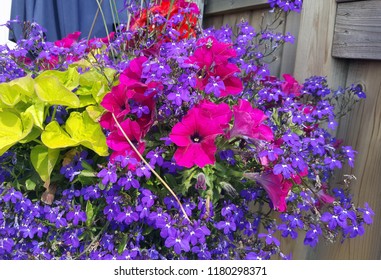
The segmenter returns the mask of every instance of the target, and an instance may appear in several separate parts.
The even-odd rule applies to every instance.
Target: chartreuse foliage
[[[30,75],[0,84],[0,156],[4,154],[9,148],[19,143],[30,143],[30,158],[33,166],[45,184],[49,185],[51,173],[59,160],[61,152],[63,149],[81,145],[92,150],[100,156],[108,156],[108,150],[105,136],[96,120],[102,114],[103,110],[99,104],[105,94],[110,90],[116,71],[109,69],[103,69],[103,75],[94,68],[81,74],[78,69],[82,64],[78,63],[65,71],[47,70],[33,79]],[[65,123],[61,125],[54,119],[54,114],[50,116],[51,122],[47,122],[50,107],[59,106],[65,106],[70,114]]]

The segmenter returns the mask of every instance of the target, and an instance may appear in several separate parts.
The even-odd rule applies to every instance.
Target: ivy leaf
[[[35,89],[36,93],[41,100],[46,102],[52,105],[60,105],[67,106],[73,108],[78,108],[80,105],[80,101],[76,94],[75,94],[65,87],[56,77],[52,76],[40,76],[35,79]]]
[[[50,149],[47,147],[42,145],[38,145],[34,147],[33,147],[30,155],[32,164],[35,169],[39,175],[41,179],[45,182],[45,186],[50,184],[50,176],[58,160],[60,154],[60,150],[58,149]]]
[[[9,112],[5,111],[0,113],[0,156],[5,152],[12,146],[18,142],[26,137],[31,131],[33,127],[33,122],[32,117],[28,114],[22,113],[20,119],[16,114]]]
[[[15,79],[9,82],[9,84],[13,90],[19,92],[17,93],[21,94],[21,98],[23,101],[27,101],[22,97],[24,96],[31,97],[35,95],[34,86],[35,82],[29,75],[27,76]]]

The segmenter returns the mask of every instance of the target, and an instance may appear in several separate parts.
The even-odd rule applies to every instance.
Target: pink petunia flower
[[[81,34],[81,32],[77,31],[72,33],[67,35],[67,36],[60,40],[55,41],[54,44],[56,46],[65,48],[69,48],[75,44],[78,40]]]
[[[125,156],[127,152],[132,157],[140,161],[140,159],[136,153],[135,153],[130,145],[120,130],[119,129],[111,132],[108,136],[106,140],[108,146],[114,151],[109,159],[113,160],[119,155]],[[141,154],[143,153],[145,148],[145,144],[142,140],[142,131],[139,124],[135,121],[129,120],[131,119],[127,119],[120,124],[123,130],[131,141]]]
[[[279,212],[283,212],[287,210],[286,198],[291,188],[292,184],[285,183],[282,175],[276,175],[271,172],[264,173],[245,173],[243,176],[258,183],[264,188],[268,195],[272,203],[274,210],[278,210]]]
[[[218,81],[219,85],[218,93],[214,93],[218,97],[224,97],[228,95],[236,95],[242,92],[243,88],[242,81],[234,75],[240,72],[240,68],[236,65],[227,61],[231,58],[236,57],[236,53],[231,44],[220,42],[212,36],[200,39],[197,43],[198,47],[194,53],[189,59],[190,63],[198,66],[201,72],[202,76],[200,75],[197,79],[196,87],[201,90],[205,90],[207,86],[212,81]],[[209,86],[206,90],[211,91],[211,87]]]
[[[271,141],[275,138],[271,129],[271,128],[266,125],[262,124],[267,118],[263,111],[252,107],[250,103],[246,100],[241,99],[238,101],[238,105],[233,106],[234,122],[233,128],[230,132],[230,137],[241,136],[245,136],[254,139],[258,139],[262,140]]]
[[[222,110],[229,110],[224,112],[228,114],[230,110],[227,104],[221,104],[217,105],[207,101],[203,101],[202,103],[188,111],[188,113],[182,120],[174,126],[169,136],[172,142],[178,146],[178,148],[174,154],[174,158],[177,164],[189,168],[196,165],[202,168],[206,165],[215,163],[215,154],[217,150],[215,143],[215,139],[218,135],[222,135],[230,120],[228,116],[223,115]]]
[[[296,79],[292,76],[288,74],[284,74],[283,77],[285,81],[282,83],[281,88],[284,93],[288,95],[292,94],[295,96],[300,96],[301,94],[301,86]]]

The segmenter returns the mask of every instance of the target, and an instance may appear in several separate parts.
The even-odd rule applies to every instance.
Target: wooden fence
[[[375,213],[373,226],[366,227],[365,235],[351,240],[347,240],[342,244],[325,244],[321,242],[315,249],[309,249],[303,246],[303,237],[283,245],[285,251],[292,251],[294,259],[381,259],[381,107],[381,60],[377,59],[377,54],[381,49],[381,33],[377,36],[370,34],[369,38],[362,41],[362,45],[372,44],[372,50],[376,54],[365,60],[351,52],[351,48],[347,48],[352,57],[343,55],[343,51],[334,39],[346,37],[341,34],[335,34],[335,25],[337,21],[336,32],[341,32],[345,35],[355,31],[364,34],[363,30],[355,28],[363,28],[366,24],[358,21],[367,18],[367,24],[372,25],[365,31],[381,32],[381,6],[378,8],[379,0],[364,1],[342,0],[304,0],[303,10],[300,16],[289,14],[277,30],[294,34],[297,38],[295,45],[288,45],[277,53],[278,59],[271,67],[272,75],[279,76],[284,73],[293,73],[300,82],[312,75],[327,76],[329,84],[334,88],[359,83],[364,85],[367,95],[367,99],[356,106],[352,112],[340,120],[337,137],[343,139],[347,145],[352,145],[358,152],[354,169],[345,166],[336,176],[341,179],[344,174],[353,174],[358,178],[352,185],[353,200],[361,207],[368,201]],[[207,0],[204,10],[204,27],[214,26],[219,27],[226,24],[233,25],[243,18],[247,19],[254,27],[258,28],[262,19],[262,14],[268,12],[269,8],[264,0]],[[363,9],[353,26],[344,27],[339,25],[341,20],[336,17],[348,16],[347,5],[357,5],[356,10],[369,8],[369,16],[364,16]],[[336,49],[336,58],[332,56],[332,48],[334,44]],[[337,15],[338,7],[346,12]],[[368,55],[370,46],[366,46],[369,50],[361,53]],[[343,47],[351,43],[340,42]],[[265,19],[271,20],[271,15]],[[334,178],[331,183],[336,183]],[[374,9],[378,9],[375,14]],[[352,20],[353,16],[349,15]]]

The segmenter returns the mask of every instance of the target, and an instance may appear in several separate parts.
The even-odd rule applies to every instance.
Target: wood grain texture
[[[345,60],[332,58],[331,53],[337,4],[335,0],[323,0],[319,1],[313,0],[304,0],[303,8],[301,16],[300,28],[296,56],[295,69],[294,73],[297,80],[302,81],[307,78],[314,75],[327,76],[328,83],[334,88],[345,85],[346,81],[348,62]]]
[[[332,53],[333,56],[342,58],[363,59],[368,59],[381,60],[381,1],[355,1],[357,2],[342,3],[338,4],[336,21]]]
[[[246,10],[256,8],[256,9],[265,7],[269,5],[266,0],[208,0],[205,5],[204,15],[208,16],[217,14],[221,14],[234,13],[238,11]]]
[[[295,38],[294,44],[290,44],[290,43],[284,45],[281,60],[280,75],[285,74],[293,74],[294,72],[295,63],[296,55],[296,48],[298,41],[299,35],[298,37],[300,26],[300,14],[298,13],[291,13],[286,17],[285,22],[286,20],[285,27],[285,32],[288,33],[292,34]]]

